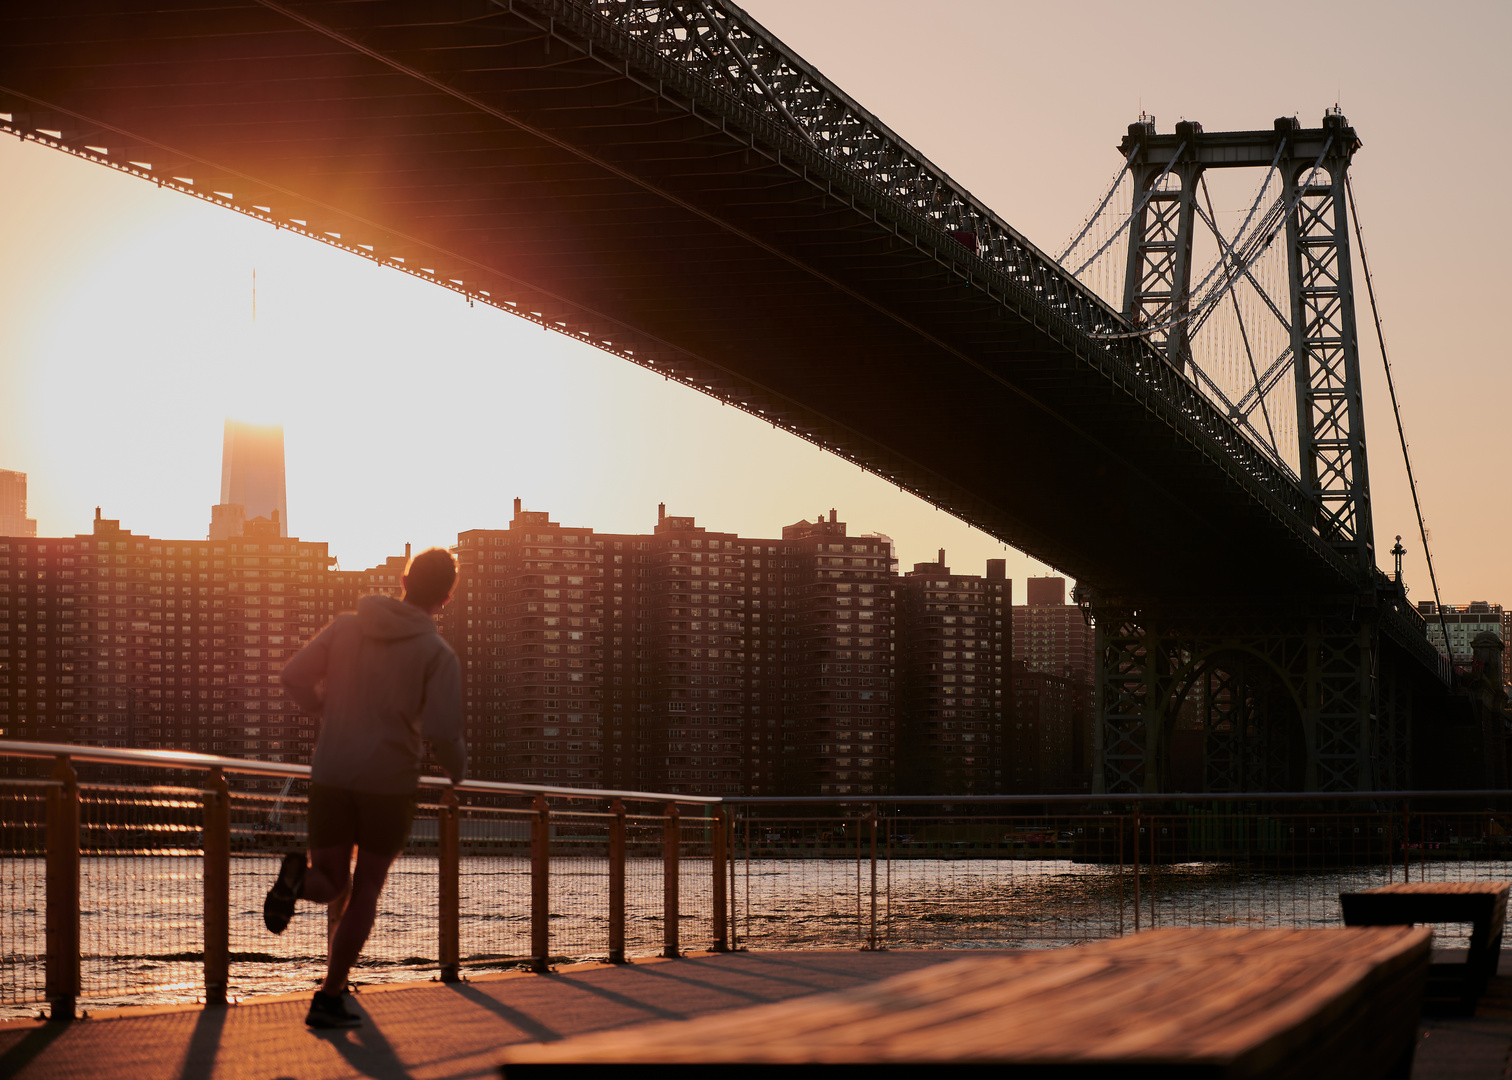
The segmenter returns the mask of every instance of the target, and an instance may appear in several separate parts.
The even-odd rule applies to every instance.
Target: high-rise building
[[[0,727],[3,737],[154,749],[184,749],[277,761],[309,762],[315,731],[313,719],[299,715],[276,681],[284,662],[340,610],[351,607],[324,544],[279,536],[268,520],[250,522],[244,535],[221,541],[171,541],[135,534],[97,512],[92,532],[69,538],[0,538]],[[387,591],[386,575],[379,573],[372,591]],[[253,788],[276,786],[274,781],[248,780]]]
[[[275,525],[279,536],[288,537],[283,430],[281,425],[253,425],[227,418],[224,425],[222,474],[219,504],[212,507],[209,540],[222,540],[241,535],[247,522],[261,517]]]
[[[765,599],[768,620],[777,616],[770,601],[780,599],[783,648],[780,673],[785,699],[782,720],[786,758],[778,775],[778,793],[834,795],[882,794],[892,790],[897,724],[897,696],[894,684],[896,636],[894,585],[896,578],[891,542],[877,535],[851,537],[833,509],[826,520],[821,513],[812,524],[805,520],[782,529],[782,588],[773,583],[768,555],[766,597],[753,599],[753,619]],[[760,570],[752,565],[753,598],[758,587]]]
[[[1006,560],[987,560],[985,576],[951,573],[941,549],[937,562],[917,564],[897,582],[899,621],[898,679],[901,699],[898,734],[897,789],[900,794],[995,794],[1008,790],[1004,774],[1005,723],[1011,720],[1010,698],[1005,702],[1004,681],[1012,656],[1012,582],[1006,578]]]
[[[1512,611],[1504,610],[1503,605],[1482,600],[1463,605],[1445,604],[1441,608],[1431,600],[1418,602],[1417,608],[1426,621],[1428,636],[1440,653],[1449,657],[1455,665],[1468,666],[1474,662],[1471,644],[1476,636],[1483,632],[1494,633],[1506,643],[1508,631],[1512,628]],[[1447,647],[1444,636],[1446,625],[1449,637]]]
[[[1078,605],[1066,603],[1066,580],[1061,577],[1032,577],[1026,580],[1026,604],[1014,608],[1013,658],[1024,662],[1029,670],[1061,675],[1074,674],[1090,683],[1095,677],[1095,635]]]
[[[406,543],[404,556],[389,556],[383,564],[364,570],[348,571],[333,567],[328,578],[335,599],[334,610],[336,614],[355,611],[359,600],[367,595],[385,595],[398,599],[403,597],[402,577],[411,558],[411,546]],[[438,621],[445,619],[449,607],[444,609]]]
[[[689,516],[668,515],[663,505],[649,537],[625,537],[623,543],[636,545],[634,601],[620,617],[618,605],[610,604],[606,632],[609,642],[610,666],[617,669],[619,654],[638,653],[635,684],[625,704],[634,706],[628,733],[635,752],[635,775],[640,785],[661,790],[732,794],[750,792],[755,772],[771,792],[771,763],[751,753],[753,725],[766,718],[758,673],[772,667],[757,656],[757,643],[772,644],[756,631],[761,586],[750,581],[746,565],[757,562],[763,542],[707,530]],[[621,697],[611,693],[612,747],[625,740],[614,707]],[[616,557],[621,537],[611,539],[610,559]]]
[[[651,534],[606,534],[553,522],[547,513],[523,510],[518,503],[508,529],[463,532],[456,547],[463,575],[446,625],[463,665],[468,729],[483,778],[584,786],[605,785],[701,794],[880,793],[887,782],[893,724],[891,559],[886,538],[845,538],[845,524],[834,519],[790,526],[779,541],[712,532],[662,508]]]
[[[1011,665],[1012,720],[1005,724],[1005,791],[1016,794],[1060,794],[1088,790],[1089,770],[1084,778],[1076,760],[1076,732],[1085,710],[1082,679],[1028,669],[1020,660]]]
[[[462,665],[465,721],[475,777],[568,786],[604,786],[603,737],[603,541],[587,528],[563,528],[542,512],[523,511],[518,500],[508,530],[468,530],[458,538],[459,582],[444,623]]]
[[[267,526],[227,541],[170,541],[135,534],[97,512],[92,533],[66,538],[0,542],[0,578],[10,594],[0,620],[0,723],[11,736],[104,745],[199,750],[271,760],[307,761],[313,742],[312,720],[296,715],[276,682],[281,664],[331,617],[333,598],[326,583],[327,545],[282,538]]]
[[[1067,603],[1065,578],[1054,576],[1028,578],[1026,585],[1026,604],[1013,608],[1013,658],[1023,663],[1027,671],[1072,680],[1075,684],[1070,693],[1075,708],[1071,731],[1071,762],[1068,775],[1076,779],[1076,785],[1065,790],[1079,790],[1081,777],[1092,769],[1094,700],[1097,668],[1095,633],[1077,604]],[[1052,688],[1040,687],[1036,694],[1023,699],[1039,701]]]
[[[35,537],[37,533],[37,522],[27,516],[27,473],[0,469],[0,537]]]

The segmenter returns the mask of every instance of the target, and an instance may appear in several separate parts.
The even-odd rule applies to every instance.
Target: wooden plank
[[[694,1022],[659,1024],[550,1044],[512,1048],[504,1057],[506,1078],[573,1071],[545,1066],[670,1065],[736,1067],[955,1064],[1100,1071],[1149,1068],[1155,1075],[1251,1076],[1344,1074],[1383,1077],[1411,1051],[1431,936],[1427,930],[1395,927],[1352,930],[1168,930],[1077,949],[947,963],[860,989],[753,1009]]]
[[[1339,896],[1346,925],[1359,927],[1432,923],[1472,923],[1472,932],[1464,964],[1434,964],[1430,971],[1429,990],[1425,1006],[1428,1012],[1472,1014],[1490,976],[1496,973],[1504,930],[1509,890],[1508,882],[1436,882],[1398,883]]]
[[[1410,894],[1427,894],[1431,895],[1452,894],[1484,894],[1499,895],[1505,899],[1512,884],[1504,881],[1473,881],[1469,882],[1425,882],[1395,883],[1359,891],[1353,895]]]

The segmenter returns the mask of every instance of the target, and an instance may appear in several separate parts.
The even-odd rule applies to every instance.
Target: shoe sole
[[[287,927],[295,911],[295,898],[291,893],[277,894],[282,885],[276,885],[266,897],[263,911],[266,928],[275,935],[281,934]]]
[[[285,857],[277,879],[266,896],[263,910],[266,929],[276,935],[281,934],[287,927],[295,911],[296,890],[303,881],[303,857],[299,856],[300,873],[294,886],[288,885],[284,879],[284,871],[294,857],[292,854]]]

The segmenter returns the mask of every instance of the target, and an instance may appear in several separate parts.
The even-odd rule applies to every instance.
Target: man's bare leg
[[[347,889],[353,845],[345,845],[312,850],[300,895],[302,899],[318,903],[329,903],[339,898]]]
[[[322,988],[326,994],[339,995],[345,992],[350,971],[369,935],[375,919],[377,904],[394,857],[359,848],[355,870],[352,875],[350,896],[330,945],[326,980]],[[338,889],[331,898],[341,895]],[[316,853],[312,851],[312,863]]]

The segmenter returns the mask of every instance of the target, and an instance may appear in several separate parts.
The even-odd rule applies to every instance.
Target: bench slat
[[[505,1076],[529,1076],[528,1064],[572,1063],[673,1064],[827,1064],[992,1063],[1081,1066],[1168,1065],[1208,1075],[1261,1075],[1322,1052],[1349,1068],[1380,1057],[1380,1073],[1412,1045],[1431,936],[1424,928],[1383,927],[1352,930],[1269,931],[1265,930],[1157,931],[1078,949],[951,962],[845,992],[761,1007],[692,1022],[657,1024],[550,1044],[511,1048],[505,1059]]]

